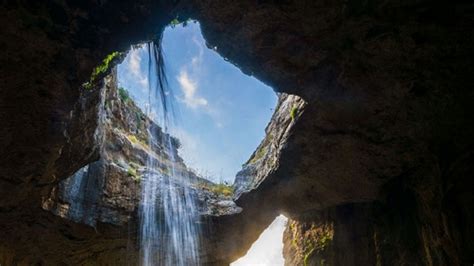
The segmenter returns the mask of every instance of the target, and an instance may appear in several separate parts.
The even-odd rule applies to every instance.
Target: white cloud
[[[209,112],[208,101],[203,97],[198,95],[199,85],[199,80],[202,75],[202,70],[204,69],[202,65],[204,53],[201,43],[197,40],[196,36],[192,36],[192,40],[198,49],[198,53],[194,55],[188,63],[182,66],[179,75],[176,77],[179,83],[184,96],[181,100],[189,107],[193,109],[202,108],[204,107],[204,111]]]
[[[198,107],[207,106],[208,102],[205,98],[201,97],[196,94],[198,87],[198,83],[197,81],[190,78],[188,73],[187,70],[183,68],[177,78],[184,96],[184,98],[182,99],[187,106],[194,109]]]
[[[141,57],[140,53],[142,53],[144,48],[140,47],[141,48],[132,48],[128,56],[128,68],[136,81],[142,86],[142,89],[147,89],[148,85],[148,78],[144,75],[142,70],[141,67]]]
[[[206,48],[201,39],[200,41],[197,35],[192,36],[192,41],[196,48],[196,52],[193,52],[192,56],[186,64],[182,65],[179,74],[176,78],[181,88],[183,96],[177,99],[181,101],[189,108],[203,113],[211,117],[215,124],[216,128],[222,128],[226,125],[222,118],[223,113],[217,108],[215,101],[211,102],[200,94],[202,90],[201,86],[200,88],[201,80],[207,76],[204,54]]]
[[[283,233],[288,220],[284,215],[280,215],[265,229],[259,237],[252,245],[245,256],[230,264],[230,266],[269,266],[284,266],[283,249]]]

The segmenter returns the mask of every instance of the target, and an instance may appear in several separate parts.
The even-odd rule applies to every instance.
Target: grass
[[[210,189],[213,193],[229,197],[233,195],[233,187],[227,184],[223,183],[218,183],[220,184],[215,184],[210,187]]]
[[[208,190],[214,193],[215,194],[222,195],[227,197],[231,197],[233,195],[234,191],[234,190],[233,186],[229,185],[226,183],[215,183],[199,182],[198,188],[201,189]]]

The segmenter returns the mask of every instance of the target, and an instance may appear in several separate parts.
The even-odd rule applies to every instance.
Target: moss
[[[130,167],[127,170],[127,175],[133,178],[133,180],[137,181],[138,183],[141,179],[141,177],[138,173],[136,168]]]
[[[298,112],[298,108],[297,106],[293,106],[290,111],[290,116],[293,122],[293,119],[294,121]]]
[[[314,254],[318,257],[323,254],[324,250],[329,246],[333,238],[334,231],[332,223],[311,223],[291,221],[289,224],[289,228],[291,233],[292,247],[295,251],[299,255],[303,265],[307,265],[315,263],[314,258]],[[321,259],[318,265],[325,265],[325,260]]]
[[[141,177],[138,173],[138,169],[140,166],[140,165],[134,162],[130,162],[127,170],[127,174],[128,176],[133,178],[133,180],[139,182],[141,181]]]
[[[130,162],[129,165],[134,168],[137,169],[141,167],[140,164],[134,162]]]
[[[89,81],[83,84],[84,89],[92,89],[93,85],[97,80],[98,78],[103,76],[104,75],[109,71],[111,64],[111,62],[120,56],[122,56],[120,52],[115,51],[105,57],[102,62],[99,66],[95,67],[91,75],[91,77]]]
[[[139,141],[135,135],[128,135],[127,137],[131,142],[135,144],[139,142]]]
[[[127,136],[128,140],[134,144],[139,144],[143,146],[144,148],[148,149],[150,148],[148,144],[146,139],[142,139],[143,135],[142,137],[137,137],[137,135],[129,134]]]
[[[109,69],[110,67],[110,63],[122,53],[120,53],[115,51],[115,52],[112,53],[106,56],[106,57],[102,62],[102,64],[101,64],[94,69],[91,78],[92,80],[96,79],[99,75],[105,74]]]

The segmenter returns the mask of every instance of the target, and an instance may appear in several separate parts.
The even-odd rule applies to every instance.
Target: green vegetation
[[[102,62],[102,64],[96,67],[93,72],[91,78],[94,79],[98,77],[100,75],[105,74],[108,70],[110,66],[110,62],[111,62],[121,54],[121,53],[115,51],[115,52],[112,53],[106,56],[106,57]]]
[[[170,20],[170,24],[169,25],[173,28],[181,23],[178,19],[178,17],[174,18],[171,22]]]
[[[128,140],[134,144],[140,144],[145,148],[149,149],[149,144],[148,146],[147,140],[140,138],[140,136],[138,137],[135,135],[131,134],[127,134],[126,136]]]
[[[271,142],[273,139],[273,135],[270,133],[268,133],[265,137],[263,141],[259,146],[253,157],[247,163],[253,164],[255,163],[263,157],[265,156],[265,155],[268,151],[268,147],[270,146]],[[241,166],[244,167],[245,165],[245,164]]]
[[[134,181],[139,182],[141,181],[141,177],[138,173],[138,169],[140,168],[140,165],[134,162],[130,162],[127,170],[127,174],[128,176],[133,178]]]
[[[255,163],[259,160],[265,155],[267,150],[266,146],[261,146],[256,152],[252,159],[250,161],[251,164]]]
[[[125,88],[121,87],[118,88],[118,93],[121,100],[125,103],[129,100],[130,100],[130,96],[128,92]]]
[[[232,196],[234,192],[234,189],[232,185],[230,185],[226,182],[217,183],[205,182],[199,182],[198,187],[199,189],[208,190],[216,194],[221,195],[228,197]]]
[[[180,24],[182,24],[184,28],[185,26],[186,28],[187,24],[192,20],[189,18],[188,19],[184,21],[180,21],[178,15],[177,17],[170,21],[169,25],[173,28]]]
[[[131,142],[135,144],[139,142],[139,141],[135,135],[128,135],[127,137]]]
[[[213,184],[210,188],[210,189],[213,193],[229,197],[233,195],[233,187],[229,185],[226,183],[221,183],[217,184]]]
[[[298,110],[298,107],[297,106],[293,106],[290,111],[290,116],[293,122],[294,119],[295,120]]]
[[[308,260],[312,254],[315,250],[315,248],[313,247],[311,248],[310,248],[308,252],[304,254],[303,262],[304,266],[308,266]]]
[[[97,79],[98,78],[103,75],[108,71],[110,67],[110,63],[115,59],[119,57],[121,53],[116,51],[112,53],[106,56],[106,57],[99,66],[95,67],[92,73],[90,80],[84,84],[83,83],[83,87],[86,89],[91,89],[93,84]]]
[[[137,125],[137,129],[140,129],[141,125],[142,117],[142,113],[140,111],[136,111],[138,112],[135,112],[136,123]]]
[[[292,247],[301,257],[304,266],[308,266],[311,262],[311,258],[315,252],[318,256],[324,254],[322,253],[330,244],[333,239],[334,231],[332,223],[301,223],[294,221],[290,221],[289,226],[291,234],[292,243]],[[326,260],[322,259],[319,261],[319,265],[324,265]]]

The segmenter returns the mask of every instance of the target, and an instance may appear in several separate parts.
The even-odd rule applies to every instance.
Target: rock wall
[[[284,256],[289,265],[469,265],[472,260],[473,245],[469,243],[468,237],[472,232],[468,225],[472,222],[472,212],[464,207],[472,203],[472,196],[464,186],[469,183],[474,169],[467,161],[472,161],[473,157],[464,157],[455,172],[446,173],[450,182],[449,189],[442,191],[436,183],[427,184],[413,183],[407,180],[413,176],[401,177],[385,187],[384,193],[380,200],[368,203],[357,203],[341,205],[323,210],[313,210],[292,218],[289,222],[284,235]],[[323,230],[328,227],[333,228],[333,236],[324,248],[309,250],[307,242],[318,243],[325,239],[318,235],[314,238],[312,232]],[[433,187],[440,190],[432,191]]]
[[[281,150],[285,146],[288,139],[292,132],[292,128],[298,120],[299,116],[303,113],[306,102],[301,98],[295,95],[289,95],[281,92],[278,96],[278,101],[271,119],[265,130],[266,135],[249,159],[242,167],[241,171],[237,172],[234,184],[235,192],[233,197],[238,198],[243,193],[247,193],[258,188],[261,182],[263,182],[274,170],[278,168]]]
[[[205,251],[217,253],[215,263],[224,263],[240,255],[279,212],[297,220],[306,212],[323,212],[342,206],[366,202],[381,210],[367,216],[377,219],[384,213],[400,210],[397,220],[380,233],[388,247],[399,242],[390,232],[403,232],[407,223],[413,225],[413,233],[400,243],[415,243],[416,250],[403,245],[384,255],[383,261],[413,264],[472,264],[474,251],[472,245],[472,175],[474,120],[472,109],[473,91],[473,4],[469,2],[415,1],[251,1],[211,0],[155,1],[4,1],[1,6],[0,57],[0,118],[2,122],[0,146],[0,257],[7,264],[38,264],[47,258],[59,264],[67,256],[77,265],[92,261],[105,264],[123,265],[120,254],[125,257],[126,243],[122,234],[106,224],[97,224],[97,231],[45,212],[41,207],[57,183],[99,158],[99,148],[94,143],[94,133],[97,127],[98,90],[84,92],[80,88],[103,58],[114,51],[126,51],[130,45],[157,37],[165,25],[178,15],[183,20],[189,17],[200,20],[207,44],[241,69],[270,85],[277,91],[299,95],[307,104],[280,151],[277,166],[265,177],[256,179],[259,186],[240,195],[236,202],[244,209],[240,214],[209,219],[213,229],[208,232],[213,244]],[[236,227],[231,236],[240,236],[234,245],[216,245],[229,236],[228,225]],[[363,244],[356,249],[371,254],[372,246]],[[346,222],[335,216],[334,221]],[[40,234],[42,239],[31,239]]]
[[[101,93],[101,102],[97,117],[99,121],[96,133],[96,144],[99,148],[100,159],[83,167],[70,177],[62,181],[52,189],[50,197],[43,203],[43,208],[63,217],[76,222],[96,226],[97,222],[113,224],[123,226],[136,219],[141,197],[141,180],[146,177],[146,173],[152,171],[158,171],[167,176],[172,166],[178,175],[185,178],[184,182],[188,185],[199,200],[198,204],[199,212],[205,215],[232,213],[239,210],[228,196],[215,193],[212,189],[216,185],[211,182],[196,175],[193,171],[189,170],[177,152],[180,144],[178,139],[171,137],[171,148],[169,148],[162,129],[143,113],[141,109],[136,105],[126,89],[118,87],[117,75],[114,69],[111,74],[105,77],[102,84]],[[148,160],[152,160],[158,169],[148,169]],[[149,131],[153,131],[153,140],[148,135]],[[229,201],[228,207],[223,205],[223,201]],[[170,158],[175,158],[177,162],[172,162]]]

